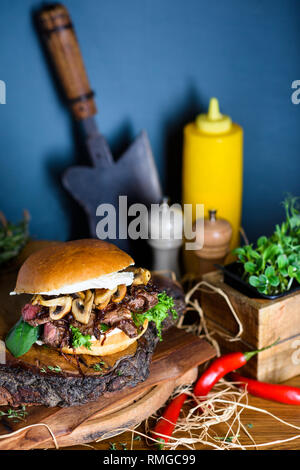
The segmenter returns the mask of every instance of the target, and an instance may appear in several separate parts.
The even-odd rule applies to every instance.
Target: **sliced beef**
[[[72,314],[65,317],[65,321],[70,324],[79,329],[82,334],[94,336],[99,340],[101,333],[101,323],[113,327],[118,328],[125,332],[131,339],[139,335],[139,329],[132,319],[132,313],[137,312],[142,313],[147,311],[155,305],[157,304],[158,300],[157,298],[158,292],[152,285],[145,286],[137,286],[129,288],[127,293],[123,300],[118,304],[110,302],[106,308],[92,313],[89,322],[86,326],[75,320]]]
[[[12,367],[8,364],[0,364],[0,405],[18,406],[24,404],[34,404],[50,406],[64,406],[79,405],[96,400],[100,397],[107,396],[108,393],[122,390],[126,387],[132,387],[145,380],[148,376],[151,357],[154,349],[159,340],[154,324],[150,324],[146,332],[137,342],[136,354],[123,357],[118,364],[105,374],[101,375],[80,377],[70,376],[64,371],[54,374],[50,372],[44,373],[28,370],[28,365],[22,362],[22,357],[17,359],[18,367]],[[179,284],[161,276],[155,276],[153,280],[161,291],[165,291],[175,299],[175,307],[180,317],[185,312],[184,292]],[[163,332],[174,323],[171,313],[164,323]]]
[[[143,311],[143,312],[147,311],[157,304],[158,300],[157,295],[159,294],[156,292],[151,292],[146,291],[143,287],[131,288],[131,297],[127,303],[129,309],[134,312],[139,311]]]
[[[141,296],[137,296],[136,298],[129,300],[127,304],[131,311],[136,312],[142,310],[145,304],[145,297]]]
[[[49,313],[49,309],[44,307],[41,307],[41,309],[38,313],[36,317],[31,320],[28,320],[27,323],[28,323],[32,326],[36,327],[36,326],[45,324],[46,323],[51,321]]]
[[[123,331],[124,331],[125,334],[131,338],[133,338],[137,336],[138,332],[137,326],[135,324],[132,320],[126,320],[122,319],[114,326],[116,326]]]
[[[134,337],[138,335],[138,330],[136,326],[132,320],[131,311],[124,306],[120,305],[112,305],[100,318],[100,322],[112,327],[116,327],[120,329],[126,333],[130,337]]]
[[[78,328],[82,334],[87,335],[91,335],[91,337],[94,333],[95,324],[97,315],[95,314],[97,313],[92,312],[88,323],[87,325],[81,323],[75,320],[72,314],[69,315],[67,319],[69,324],[70,324],[76,328]]]
[[[150,309],[155,306],[158,302],[158,293],[156,292],[146,292],[146,291],[142,294],[141,294],[146,300],[144,308],[146,309],[146,311]]]
[[[43,342],[48,345],[54,347],[59,347],[61,344],[66,332],[66,328],[62,326],[56,326],[54,322],[49,322],[44,325],[44,327]]]
[[[158,339],[154,328],[149,328],[137,344],[137,349],[134,355],[126,355],[118,362],[117,366],[112,368],[109,372],[103,375],[88,376],[82,377],[70,376],[64,373],[40,373],[29,371],[26,366],[14,367],[10,367],[5,364],[0,364],[0,399],[1,405],[17,406],[20,404],[31,404],[44,405],[52,407],[58,406],[62,407],[66,407],[74,405],[81,405],[85,403],[95,401],[100,397],[104,396],[108,393],[122,390],[126,387],[133,387],[146,379],[149,374],[149,366],[152,355]]]
[[[127,308],[121,305],[120,306],[116,305],[117,306],[112,306],[111,310],[105,311],[105,313],[103,317],[101,317],[101,323],[104,323],[113,326],[117,323],[122,319],[131,319],[131,311]]]
[[[26,304],[22,311],[23,319],[33,326],[44,325],[44,334],[43,339],[46,344],[55,347],[59,347],[65,345],[70,345],[71,334],[69,328],[70,325],[78,328],[83,335],[95,336],[99,340],[101,336],[101,322],[110,327],[116,327],[122,330],[131,338],[138,336],[141,327],[137,327],[132,318],[132,313],[144,313],[158,303],[158,291],[150,282],[147,286],[143,285],[129,287],[125,296],[120,303],[110,302],[105,309],[93,311],[90,316],[89,323],[85,325],[75,320],[71,312],[61,320],[51,320],[49,314],[49,308],[38,305]]]
[[[29,303],[27,305],[26,303],[22,310],[22,316],[24,321],[28,322],[36,317],[41,308],[41,306],[39,305],[33,305]]]

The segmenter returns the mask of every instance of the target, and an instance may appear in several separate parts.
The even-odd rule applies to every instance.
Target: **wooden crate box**
[[[243,333],[241,337],[241,341],[231,342],[218,334],[216,337],[223,353],[240,350],[245,351],[262,348],[273,343],[279,338],[279,342],[272,348],[263,352],[251,359],[241,371],[245,375],[253,377],[259,380],[277,383],[300,374],[300,292],[275,300],[271,300],[250,298],[224,283],[222,272],[216,271],[203,276],[203,280],[223,290],[231,302],[243,326]],[[201,303],[209,329],[235,336],[238,330],[238,326],[224,298],[218,294],[201,292]]]

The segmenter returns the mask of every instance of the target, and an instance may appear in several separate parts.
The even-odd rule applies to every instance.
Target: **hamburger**
[[[151,324],[158,338],[161,339],[162,324],[169,315],[176,317],[173,300],[166,292],[162,292],[153,284],[150,273],[147,269],[134,267],[134,261],[130,256],[112,244],[94,239],[87,239],[74,241],[53,243],[29,256],[20,269],[13,294],[32,294],[31,300],[23,306],[19,322],[12,328],[6,339],[6,346],[13,356],[20,357],[28,351],[34,343],[56,349],[62,354],[73,355],[106,356],[120,353],[136,342],[144,335]]]

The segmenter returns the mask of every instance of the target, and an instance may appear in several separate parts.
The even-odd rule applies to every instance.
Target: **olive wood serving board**
[[[3,416],[0,428],[0,436],[26,426],[39,423],[44,423],[50,427],[57,440],[58,446],[68,446],[90,442],[99,438],[106,438],[119,433],[136,425],[151,415],[165,403],[178,384],[193,382],[197,376],[197,366],[207,361],[215,356],[215,349],[205,341],[174,327],[167,332],[163,342],[159,344],[154,354],[150,369],[150,374],[147,380],[133,388],[126,388],[120,392],[114,392],[100,398],[96,401],[79,406],[64,408],[49,408],[42,406],[27,407],[28,414],[25,421],[15,423]],[[45,426],[37,426],[25,430],[15,435],[0,440],[0,450],[50,448],[55,446],[49,431]]]
[[[162,342],[158,344],[151,363],[150,374],[147,380],[133,388],[128,387],[119,392],[115,392],[104,395],[96,401],[82,405],[64,408],[48,408],[44,406],[26,406],[28,414],[25,421],[15,423],[10,419],[3,417],[0,423],[0,436],[12,432],[29,425],[43,423],[49,427],[55,436],[58,444],[61,447],[90,442],[96,439],[110,437],[136,425],[151,415],[165,403],[178,384],[192,383],[197,378],[197,366],[207,361],[215,356],[215,349],[205,341],[174,327],[167,331]],[[11,326],[18,320],[22,307],[27,300],[25,295],[19,296],[9,296],[8,293],[13,290],[16,278],[16,265],[14,269],[0,270],[0,340],[4,338]],[[0,449],[34,449],[55,447],[54,442],[46,426],[39,425],[25,430],[15,435],[0,439]],[[42,367],[45,357],[54,365],[62,360],[56,351],[35,347],[31,351],[18,359],[7,357],[8,362],[22,362],[24,366],[32,370]],[[63,366],[64,372],[72,375],[78,373],[76,367],[69,363],[64,362]],[[36,250],[40,246],[30,246],[24,258],[32,251]],[[117,357],[109,359],[113,362],[107,365],[112,366]],[[134,347],[128,354],[134,354]],[[8,406],[0,408],[7,410]]]

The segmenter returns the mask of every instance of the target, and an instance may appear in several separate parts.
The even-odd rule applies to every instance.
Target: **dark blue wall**
[[[219,96],[223,110],[244,127],[245,135],[244,195],[243,224],[251,239],[262,232],[269,232],[283,213],[279,203],[287,191],[300,195],[300,107],[291,103],[291,82],[300,78],[300,6],[298,0],[277,1],[257,0],[110,0],[65,0],[65,4],[69,9],[73,19],[92,86],[96,90],[99,112],[98,123],[117,152],[142,128],[146,128],[150,137],[156,161],[167,192],[174,197],[179,194],[177,176],[170,167],[180,168],[182,126],[206,107],[210,96]],[[74,216],[71,211],[74,206],[59,184],[59,176],[66,167],[79,161],[73,137],[74,131],[68,114],[58,95],[31,19],[31,10],[41,2],[30,0],[0,0],[0,79],[7,83],[7,105],[0,105],[0,208],[13,220],[20,218],[22,208],[28,208],[32,215],[31,232],[35,237],[65,239],[78,234],[72,231]]]

